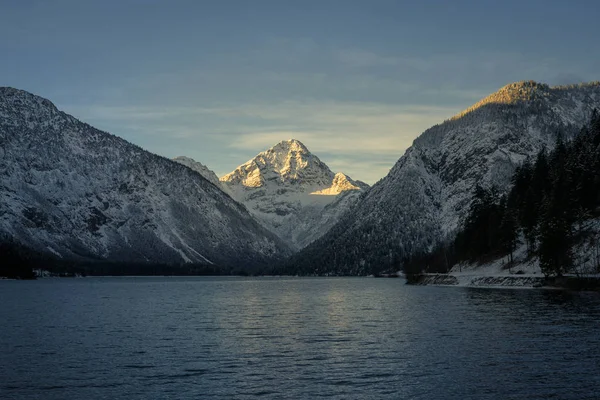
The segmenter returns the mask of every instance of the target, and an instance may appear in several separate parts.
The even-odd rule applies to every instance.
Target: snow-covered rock
[[[334,196],[346,191],[353,190],[357,190],[366,189],[369,187],[363,182],[359,181],[355,181],[343,173],[339,172],[341,173],[336,173],[330,186],[324,189],[316,191],[311,193],[313,195],[323,195]]]
[[[339,218],[341,214],[353,204],[368,185],[362,182],[353,180],[343,173],[334,174],[327,165],[314,155],[299,140],[291,139],[283,141],[263,152],[220,179],[234,199],[245,205],[249,211],[287,243],[297,249],[304,247],[327,231]]]
[[[416,252],[430,249],[445,237],[452,236],[470,206],[476,184],[487,186],[494,185],[501,190],[508,190],[514,169],[528,157],[534,155],[544,147],[552,149],[558,131],[567,136],[575,134],[584,124],[588,123],[594,108],[600,108],[600,83],[555,87],[533,82],[521,82],[508,85],[456,116],[427,130],[415,140],[385,178],[376,183],[354,207],[325,235],[294,257],[289,266],[293,273],[322,273],[330,271],[347,274],[367,274],[386,269],[392,264],[400,264],[404,258]]]
[[[245,209],[201,175],[176,162],[150,153],[122,139],[96,129],[58,110],[50,101],[23,91],[10,88],[0,88],[0,234],[7,235],[28,246],[64,259],[92,259],[113,261],[168,263],[193,262],[242,267],[249,267],[289,254],[289,248],[274,235],[259,224]]]

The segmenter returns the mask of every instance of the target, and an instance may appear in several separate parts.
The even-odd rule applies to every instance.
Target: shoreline
[[[577,291],[593,291],[600,292],[600,276],[577,276],[549,277],[525,275],[478,275],[434,274],[417,274],[410,276],[406,276],[406,284],[418,286],[440,286],[457,287],[480,288],[501,289],[505,288],[516,289],[570,290]]]

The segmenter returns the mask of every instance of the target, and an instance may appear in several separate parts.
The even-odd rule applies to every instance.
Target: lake
[[[0,281],[0,399],[253,399],[257,398],[408,399],[597,399],[600,395],[600,294],[536,290],[455,288],[407,286],[402,279],[344,278],[133,277],[119,278],[48,279],[35,281]]]

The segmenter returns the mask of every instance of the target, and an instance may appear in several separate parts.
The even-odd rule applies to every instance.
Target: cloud
[[[385,55],[359,48],[347,48],[333,51],[333,58],[338,62],[343,65],[353,68],[386,67],[391,67],[405,69],[414,69],[424,71],[432,68],[433,64],[430,59],[422,57],[411,57],[392,55]]]
[[[410,145],[414,138],[433,123],[442,121],[454,115],[458,110],[451,107],[401,106],[381,104],[361,103],[317,102],[312,103],[287,102],[273,105],[250,105],[237,108],[223,109],[215,109],[214,113],[251,117],[261,121],[265,129],[240,132],[237,141],[230,143],[231,147],[243,147],[273,144],[273,140],[278,137],[282,140],[292,136],[301,136],[324,151],[347,151],[353,149],[357,152],[388,152],[401,151]],[[286,126],[294,126],[295,129],[280,128],[282,124]]]
[[[400,59],[395,57],[382,56],[372,52],[360,49],[346,49],[342,50],[335,51],[335,56],[337,57],[338,61],[350,67],[359,68],[378,66],[395,66],[400,65]]]

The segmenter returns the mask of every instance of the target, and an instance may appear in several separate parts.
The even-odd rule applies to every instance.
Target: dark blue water
[[[199,398],[246,399],[262,398],[417,399],[596,399],[600,398],[600,294],[549,292],[533,290],[487,290],[405,286],[400,279],[336,278],[297,279],[287,278],[89,278],[40,280],[32,282],[0,281],[0,399],[195,399]]]

